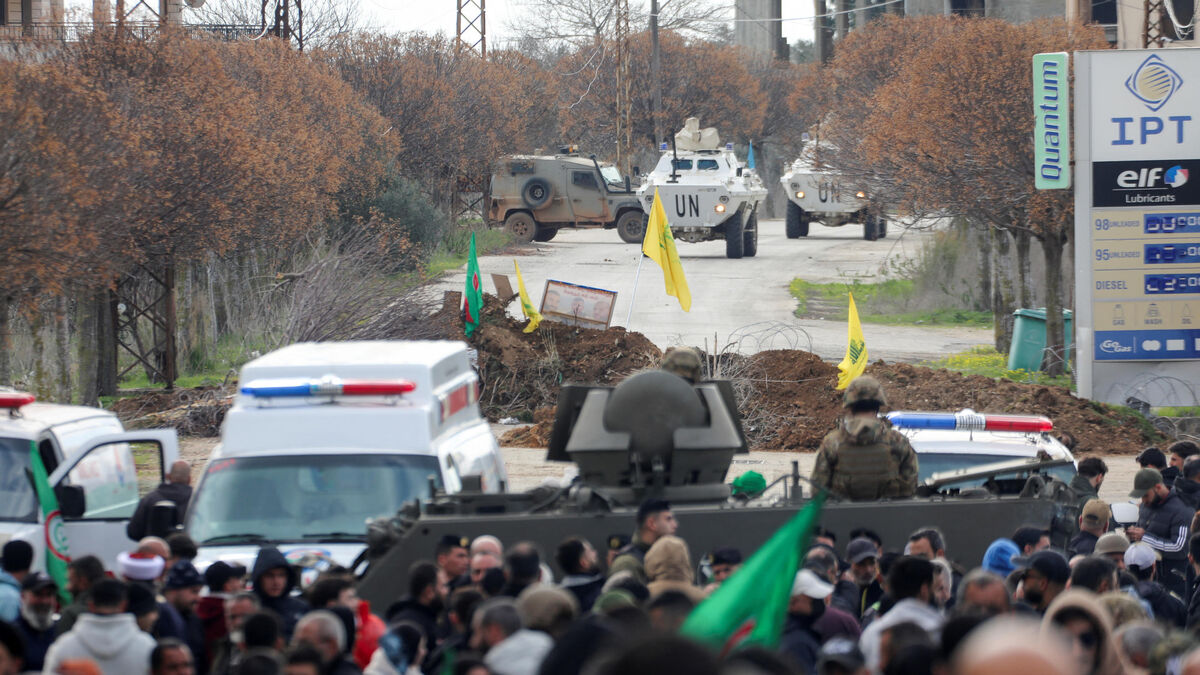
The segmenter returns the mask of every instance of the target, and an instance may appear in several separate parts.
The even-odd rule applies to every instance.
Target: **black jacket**
[[[285,641],[290,642],[293,631],[300,618],[310,610],[308,604],[300,598],[291,595],[299,587],[299,571],[288,563],[281,552],[276,547],[265,547],[260,550],[253,566],[251,574],[253,591],[258,595],[263,608],[269,609],[277,614],[280,620]],[[287,571],[288,581],[282,594],[277,597],[267,596],[261,588],[261,578],[265,572],[281,567]]]
[[[182,523],[192,494],[192,489],[190,485],[174,483],[163,483],[140,500],[126,528],[127,536],[135,542],[150,534],[147,530],[150,511],[155,504],[161,501],[170,501],[176,504],[176,524]]]
[[[600,574],[593,575],[569,575],[563,579],[562,588],[573,594],[579,602],[581,614],[590,611],[596,599],[600,594],[606,580],[604,576]]]
[[[55,625],[53,624],[44,631],[39,631],[29,624],[24,617],[19,615],[14,625],[23,638],[25,646],[24,667],[26,671],[41,671],[43,667],[46,653],[56,637]]]
[[[779,651],[792,659],[800,668],[800,672],[807,674],[816,673],[817,660],[821,645],[820,638],[813,628],[813,623],[820,616],[788,614],[781,637]]]
[[[832,600],[833,605],[849,613],[854,618],[861,623],[865,610],[875,604],[883,595],[883,590],[878,580],[873,580],[871,584],[865,587],[860,587],[856,583],[845,580],[840,580],[835,587]]]
[[[1155,581],[1139,581],[1134,587],[1140,597],[1150,604],[1155,620],[1181,628],[1186,625],[1188,614],[1187,609],[1179,599],[1169,593],[1165,587]]]
[[[1070,540],[1067,549],[1068,559],[1077,555],[1092,555],[1099,537],[1091,532],[1081,531]]]
[[[1195,510],[1188,507],[1176,493],[1172,492],[1160,503],[1141,509],[1138,526],[1146,529],[1142,540],[1160,553],[1165,562],[1187,560],[1187,541],[1192,518],[1195,514]]]
[[[1200,483],[1193,480],[1185,479],[1181,477],[1175,481],[1172,491],[1185,504],[1194,511],[1200,509]]]
[[[1187,608],[1186,628],[1191,631],[1194,626],[1200,625],[1200,577],[1192,584],[1190,598]]]
[[[389,626],[393,626],[402,621],[410,621],[420,627],[425,636],[428,655],[436,649],[438,642],[438,632],[437,628],[438,612],[435,608],[422,604],[412,597],[408,596],[392,604],[385,613],[385,623]]]

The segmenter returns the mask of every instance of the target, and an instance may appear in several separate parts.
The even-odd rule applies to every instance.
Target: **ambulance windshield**
[[[0,438],[0,521],[37,522],[36,498],[26,471],[30,468],[30,441],[21,439]]]
[[[237,543],[241,540],[294,541],[313,539],[313,533],[345,533],[347,537],[366,537],[366,518],[393,515],[406,500],[429,497],[429,477],[435,477],[435,484],[441,486],[438,459],[432,456],[347,454],[343,455],[306,455],[218,459],[211,463],[188,511],[188,533],[200,544]]]

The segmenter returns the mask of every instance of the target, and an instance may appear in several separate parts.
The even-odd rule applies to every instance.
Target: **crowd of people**
[[[195,545],[184,533],[144,538],[109,571],[92,555],[69,563],[66,588],[33,567],[33,550],[25,541],[9,541],[0,554],[0,675],[23,672],[75,674],[163,674],[414,675],[418,673],[468,675],[695,673],[783,673],[931,675],[935,673],[1200,673],[1200,649],[1193,633],[1200,624],[1200,534],[1189,536],[1200,496],[1200,446],[1180,441],[1164,452],[1144,451],[1129,497],[1142,500],[1140,523],[1114,532],[1110,508],[1096,494],[1109,470],[1100,458],[1083,459],[1071,487],[1081,504],[1078,533],[1059,551],[1044,524],[1023,526],[991,543],[981,560],[962,560],[936,527],[908,533],[903,549],[890,550],[868,522],[842,542],[824,529],[814,534],[791,589],[779,644],[719,649],[692,641],[681,628],[691,612],[742,567],[745,553],[729,547],[711,551],[695,566],[668,501],[648,499],[639,507],[631,538],[615,537],[600,551],[582,537],[570,537],[548,552],[527,541],[507,544],[492,536],[442,538],[427,559],[406,570],[407,594],[387,607],[370,608],[356,596],[355,577],[347,570],[329,569],[301,591],[299,571],[276,548],[263,547],[250,569],[219,561],[198,572]]]

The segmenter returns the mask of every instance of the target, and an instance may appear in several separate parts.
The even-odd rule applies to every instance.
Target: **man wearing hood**
[[[706,596],[702,589],[692,583],[693,575],[689,552],[686,543],[681,538],[673,536],[665,536],[658,539],[645,555],[645,570],[648,582],[647,586],[651,599],[668,590],[679,591],[696,603],[702,601]]]
[[[915,494],[918,474],[918,459],[907,438],[890,427],[888,423],[879,417],[879,411],[886,403],[882,385],[871,376],[860,376],[850,383],[844,395],[844,406],[849,412],[842,420],[839,428],[827,434],[821,443],[812,476],[812,483],[840,497],[855,500],[874,500],[887,497],[910,497]]]
[[[816,672],[816,666],[822,641],[821,637],[814,625],[822,616],[826,610],[825,601],[832,594],[834,587],[824,581],[811,570],[802,569],[797,574],[794,580],[788,605],[788,612],[780,640],[780,651],[800,666],[801,672],[808,673]]]
[[[17,619],[21,602],[21,584],[31,568],[33,556],[32,546],[26,541],[14,539],[5,543],[0,554],[0,620],[11,623]]]
[[[57,673],[61,664],[66,660],[87,659],[94,660],[102,672],[132,675],[143,675],[149,672],[151,653],[156,645],[154,639],[139,629],[132,614],[126,613],[127,589],[125,583],[112,579],[105,579],[92,586],[88,604],[88,611],[79,617],[74,626],[49,648],[45,658],[44,672]]]
[[[292,591],[299,586],[299,572],[287,562],[282,553],[276,547],[264,547],[259,552],[252,569],[252,590],[259,596],[262,608],[272,610],[279,618],[285,642],[290,640],[298,620],[309,610],[308,604],[298,597],[292,597]]]
[[[1086,591],[1068,590],[1059,595],[1048,607],[1042,623],[1043,635],[1066,635],[1071,641],[1071,650],[1082,675],[1118,675],[1125,672],[1124,664],[1113,641],[1110,620],[1106,610],[1096,601],[1094,595]]]

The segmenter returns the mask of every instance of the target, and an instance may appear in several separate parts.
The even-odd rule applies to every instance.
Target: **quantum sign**
[[[1071,186],[1070,164],[1069,99],[1069,57],[1066,52],[1035,54],[1033,60],[1033,90],[1035,121],[1034,142],[1035,164],[1035,185],[1037,189],[1065,189]]]

